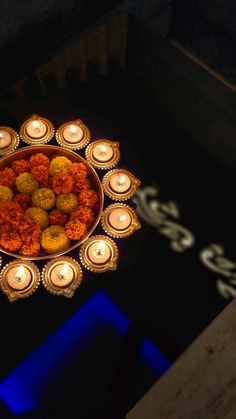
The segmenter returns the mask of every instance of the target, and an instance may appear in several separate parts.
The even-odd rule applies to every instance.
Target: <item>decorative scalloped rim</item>
[[[88,145],[86,149],[85,154],[86,159],[94,168],[102,170],[107,170],[112,168],[116,166],[120,159],[120,157],[119,142],[115,141],[112,141],[108,139],[99,139],[95,141],[94,141]],[[102,162],[100,163],[93,159],[92,154],[92,150],[94,146],[100,142],[104,142],[109,144],[112,147],[114,151],[114,155],[112,160],[107,162]]]
[[[0,287],[3,293],[7,295],[10,301],[25,298],[33,294],[37,289],[41,281],[45,289],[50,293],[59,296],[64,296],[70,298],[74,295],[76,289],[81,285],[83,278],[83,271],[80,264],[76,260],[69,256],[59,256],[48,261],[44,266],[41,273],[37,265],[28,259],[14,259],[3,267],[3,260],[0,254]],[[119,253],[117,245],[110,237],[103,235],[91,235],[80,245],[79,252],[79,258],[81,263],[87,270],[97,273],[102,273],[108,270],[116,270]],[[102,227],[107,234],[114,238],[124,238],[130,236],[133,232],[141,227],[136,214],[135,210],[131,207],[121,202],[117,202],[108,206],[103,212],[100,221]],[[55,132],[53,124],[46,118],[34,114],[24,122],[20,128],[20,136],[16,131],[9,127],[0,127],[3,129],[10,130],[14,135],[16,139],[16,145],[3,154],[0,153],[0,158],[17,149],[20,139],[25,143],[35,146],[44,144],[50,141],[53,137]],[[131,172],[125,169],[118,168],[109,171],[103,178],[101,182],[102,188],[106,195],[113,200],[120,201],[125,201],[130,199],[135,193],[141,182]],[[85,156],[87,161],[94,169],[107,170],[112,169],[120,161],[120,155],[119,142],[101,138],[88,145],[85,151]],[[59,127],[56,132],[56,140],[59,145],[73,151],[79,150],[85,147],[90,141],[91,137],[89,128],[79,119],[72,121],[66,122]],[[3,282],[3,275],[10,265],[15,262],[30,264],[36,271],[36,277],[37,281],[33,284],[31,283],[28,290],[17,291],[13,290]],[[79,278],[75,279],[66,287],[61,287],[61,289],[45,279],[47,270],[56,262],[61,260],[75,263],[79,273]],[[84,260],[84,252],[89,243],[95,240],[104,240],[109,242],[112,252],[112,257],[104,266],[94,265],[86,257]],[[122,233],[109,229],[105,219],[106,215],[112,207],[127,207],[132,216],[132,221],[128,232]],[[110,175],[120,171],[128,175],[131,180],[131,187],[127,193],[122,196],[107,188],[107,181]],[[64,127],[69,124],[75,124],[81,127],[88,137],[86,141],[79,145],[71,145],[61,140],[60,134]],[[113,159],[109,162],[105,163],[103,162],[99,163],[90,156],[92,148],[99,142],[105,142],[113,147],[114,153]],[[23,136],[26,124],[34,118],[38,118],[47,124],[48,130],[44,137],[39,139],[33,139],[27,135]]]
[[[59,296],[63,296],[68,298],[72,298],[77,288],[81,285],[83,278],[83,273],[82,269],[80,265],[75,259],[68,256],[62,256],[57,258],[49,260],[45,265],[42,271],[41,276],[41,280],[43,285],[49,293]],[[69,262],[76,265],[77,270],[78,268],[78,273],[79,277],[74,279],[67,287],[62,287],[60,288],[56,286],[49,281],[47,277],[47,272],[54,263],[60,261],[67,262]]]
[[[2,126],[1,125],[0,130],[5,130],[10,133],[10,134],[13,138],[12,142],[10,146],[4,149],[0,150],[0,157],[6,156],[5,155],[10,153],[17,149],[18,145],[19,147],[20,138],[19,134],[15,130],[10,127],[6,126]]]
[[[137,189],[140,185],[141,184],[140,180],[135,177],[131,172],[125,169],[118,168],[116,169],[111,170],[105,174],[102,180],[102,185],[104,192],[107,196],[113,200],[120,201],[126,201],[133,197],[135,194]],[[129,176],[131,182],[131,186],[129,190],[126,193],[122,194],[117,193],[112,190],[113,189],[109,187],[109,179],[112,174],[117,173],[119,172],[123,173]]]
[[[36,264],[28,260],[20,259],[16,259],[9,262],[9,263],[4,266],[0,273],[0,287],[2,292],[6,295],[11,302],[17,301],[15,300],[20,299],[26,298],[32,295],[37,289],[38,288],[41,281],[41,276],[40,271]],[[3,281],[3,276],[9,266],[10,266],[16,263],[25,264],[25,266],[30,265],[31,269],[36,271],[36,276],[34,280],[34,281],[29,284],[28,288],[21,290],[14,290],[8,285]]]
[[[32,116],[25,121],[23,123],[20,128],[20,136],[21,140],[27,144],[35,146],[45,144],[49,142],[53,137],[55,132],[54,127],[51,121],[46,118],[43,117],[36,114],[33,114]],[[37,139],[31,137],[27,134],[26,127],[28,123],[32,121],[32,119],[37,119],[42,121],[46,124],[48,129],[47,130],[46,134],[42,137]]]
[[[116,203],[109,205],[103,212],[101,218],[101,223],[102,227],[107,234],[112,237],[117,239],[129,237],[131,235],[137,230],[141,228],[141,226],[139,222],[136,214],[133,208],[125,204],[121,203]],[[127,208],[130,214],[131,214],[132,220],[130,225],[124,232],[120,232],[113,228],[109,226],[108,222],[106,220],[107,216],[111,209],[113,209],[114,208]]]
[[[95,236],[90,236],[81,246],[79,254],[79,257],[82,264],[86,269],[92,272],[101,273],[102,273],[108,270],[116,270],[117,266],[118,256],[119,258],[119,252],[118,248],[116,244],[111,238],[104,235],[93,235]],[[84,257],[84,253],[85,255],[86,248],[90,242],[96,240],[101,240],[108,241],[113,251],[113,255],[109,262],[102,266],[98,267],[98,265],[94,265],[90,262],[91,263],[86,263],[86,259]]]
[[[87,146],[91,139],[91,134],[89,128],[84,124],[82,120],[78,119],[79,120],[70,121],[63,123],[57,130],[55,136],[57,142],[60,146],[65,147],[71,150],[79,150]],[[71,144],[66,141],[63,136],[63,131],[67,125],[76,125],[78,126],[83,130],[85,138],[81,140],[76,144]]]

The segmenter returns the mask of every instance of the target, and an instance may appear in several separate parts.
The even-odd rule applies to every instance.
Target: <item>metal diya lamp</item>
[[[57,130],[55,136],[58,146],[44,144],[54,138],[54,125],[47,119],[37,115],[33,115],[23,123],[20,129],[20,137],[12,128],[0,127],[0,152],[2,144],[2,156],[0,160],[0,173],[5,167],[10,167],[15,160],[29,160],[31,156],[41,152],[51,160],[56,156],[63,156],[67,158],[73,163],[82,163],[87,167],[92,188],[98,193],[98,204],[95,209],[93,223],[80,240],[76,241],[69,247],[57,253],[51,254],[41,250],[37,256],[25,256],[8,251],[0,245],[0,288],[10,301],[15,301],[32,295],[41,283],[48,292],[55,295],[71,298],[84,280],[82,267],[96,273],[100,273],[116,269],[119,256],[118,246],[114,240],[130,236],[136,230],[141,228],[134,209],[122,202],[131,198],[135,193],[140,181],[131,173],[124,169],[114,169],[106,173],[101,180],[96,170],[100,169],[104,171],[115,167],[120,159],[119,142],[106,139],[97,140],[88,144],[90,140],[90,131],[80,119],[62,124]],[[107,198],[117,202],[104,208],[104,192]],[[30,145],[16,150],[20,139]],[[94,231],[100,228],[108,235],[97,234],[93,235]],[[86,146],[85,159],[79,153]],[[41,273],[38,266],[46,261]],[[4,260],[8,256],[8,263],[4,265]],[[10,143],[10,135],[14,141]],[[72,251],[75,258],[71,257]]]

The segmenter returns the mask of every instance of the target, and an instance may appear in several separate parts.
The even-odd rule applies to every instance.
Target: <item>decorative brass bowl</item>
[[[22,256],[17,253],[12,253],[7,251],[0,246],[0,252],[19,259],[32,260],[42,260],[54,258],[66,254],[80,246],[82,242],[86,240],[92,233],[100,221],[104,203],[104,195],[101,183],[99,177],[94,169],[86,160],[76,153],[72,151],[58,146],[46,145],[42,145],[38,146],[33,146],[25,147],[6,155],[0,159],[0,170],[11,165],[15,160],[22,159],[26,159],[33,155],[37,153],[42,153],[50,157],[54,155],[65,156],[73,162],[81,162],[87,166],[89,170],[89,175],[93,188],[97,191],[99,198],[99,208],[95,216],[95,220],[91,227],[88,231],[86,235],[80,240],[67,249],[61,252],[53,254],[48,254],[42,251],[40,255],[35,257],[29,256],[31,257]]]

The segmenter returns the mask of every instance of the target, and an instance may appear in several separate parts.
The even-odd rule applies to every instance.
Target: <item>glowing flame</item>
[[[71,125],[70,127],[70,131],[71,135],[75,135],[77,132],[77,126],[75,125]]]
[[[106,243],[105,245],[104,241],[99,241],[97,247],[96,252],[97,256],[103,256],[106,248]]]
[[[60,271],[58,275],[59,279],[64,279],[66,276],[70,268],[68,264],[69,263],[65,263]]]
[[[119,218],[119,222],[121,222],[121,223],[126,221],[127,217],[126,215],[121,215]]]
[[[16,273],[15,278],[16,281],[19,282],[22,280],[25,274],[25,270],[24,266],[20,265]]]
[[[119,186],[123,186],[126,182],[126,177],[123,175],[119,177],[118,180],[118,184]]]
[[[34,129],[39,130],[40,128],[40,122],[36,120],[32,122],[32,124],[34,128]]]
[[[0,132],[0,141],[3,137],[3,134],[4,133]]]
[[[101,154],[105,154],[107,151],[107,147],[103,145],[101,145],[100,148],[100,152]]]

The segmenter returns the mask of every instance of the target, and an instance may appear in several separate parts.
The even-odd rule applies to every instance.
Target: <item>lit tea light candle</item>
[[[75,291],[81,283],[82,279],[82,271],[80,266],[77,261],[72,258],[66,256],[55,259],[48,262],[45,266],[42,273],[42,280],[43,284],[48,291],[53,294],[58,295],[64,296],[70,298],[72,297]]]
[[[102,240],[101,240],[96,242],[93,242],[88,248],[88,256],[92,263],[97,264],[103,264],[110,260],[111,256],[111,252],[110,248],[107,243]]]
[[[69,143],[75,144],[80,142],[82,139],[84,134],[82,129],[79,126],[75,125],[67,125],[63,131],[63,135],[65,140]]]
[[[6,294],[10,301],[13,301],[20,298],[24,298],[32,294],[37,288],[39,284],[40,280],[40,273],[36,265],[30,261],[24,261],[24,265],[21,260],[17,260],[11,262],[4,267],[1,272],[0,277],[0,286],[3,292]]]
[[[29,122],[26,128],[27,134],[32,138],[37,138],[35,139],[41,138],[45,135],[47,131],[47,127],[45,123],[39,120],[33,120]]]
[[[101,222],[102,226],[106,233],[116,238],[122,238],[130,236],[133,232],[141,227],[134,209],[129,206],[122,203],[116,203],[118,204],[113,204],[107,207],[104,211],[102,215]]]
[[[93,236],[86,240],[81,247],[80,254],[80,258],[83,265],[88,269],[94,272],[104,272],[108,270],[112,270],[116,269],[118,257],[118,249],[116,245],[113,240],[108,237],[104,236]]]
[[[114,191],[118,193],[125,193],[130,190],[131,185],[131,181],[130,177],[126,174],[121,172],[119,172],[111,175],[109,182],[112,189]]]
[[[72,150],[75,150],[80,149],[84,147],[89,143],[90,139],[90,132],[88,128],[82,121],[78,119],[78,120],[66,122],[59,127],[56,133],[56,139],[59,144],[60,145],[68,148]]]
[[[122,208],[118,207],[120,208],[114,208],[110,213],[108,218],[109,220],[110,225],[114,228],[118,230],[126,230],[130,225],[132,221],[132,218],[130,213],[127,208]]]
[[[100,139],[95,141],[88,146],[86,150],[86,158],[91,165],[97,168],[102,169],[108,169],[115,166],[118,162],[120,158],[119,143],[104,139]]]
[[[52,138],[54,133],[54,129],[52,123],[47,119],[37,115],[32,115],[29,119],[22,124],[20,130],[20,136],[25,143],[34,145],[37,144],[42,144],[47,142]]]
[[[10,146],[12,141],[11,135],[6,131],[0,131],[0,149],[4,149]]]
[[[123,201],[131,198],[135,194],[137,189],[140,184],[140,182],[132,173],[127,170],[123,169],[114,169],[109,172],[105,175],[103,179],[102,184],[104,191],[111,199]]]
[[[72,267],[67,263],[61,264],[63,263],[60,263],[58,264],[52,268],[50,275],[51,275],[51,282],[57,286],[66,286],[70,284],[73,281],[75,272],[74,271]]]
[[[18,266],[20,267],[14,267],[8,271],[7,276],[7,280],[9,285],[14,289],[21,290],[25,288],[30,284],[32,276],[30,270],[22,265]]]
[[[12,151],[16,149],[18,147],[19,143],[19,136],[16,131],[9,127],[0,127],[0,156],[2,156],[6,154],[10,151]]]
[[[113,158],[114,154],[113,148],[108,144],[104,143],[103,143],[96,145],[93,149],[93,157],[99,162],[107,162],[111,160]]]

